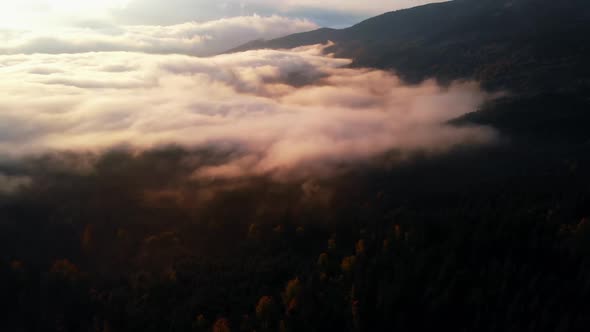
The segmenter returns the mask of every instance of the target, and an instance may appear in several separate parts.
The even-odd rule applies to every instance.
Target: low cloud
[[[296,19],[277,16],[263,16],[254,15],[219,19],[205,22],[189,22],[167,26],[151,25],[113,25],[106,21],[82,21],[70,26],[47,32],[41,29],[13,31],[7,30],[2,34],[3,44],[0,48],[0,54],[33,54],[40,53],[53,54],[97,52],[137,52],[157,54],[182,54],[203,56],[217,54],[255,39],[271,39],[299,32],[309,31],[317,28],[316,24],[304,19]]]
[[[459,145],[488,143],[495,138],[491,128],[470,126],[455,127],[446,122],[473,110],[490,97],[473,82],[460,82],[443,87],[430,80],[415,86],[406,85],[392,73],[378,70],[346,68],[350,60],[323,55],[325,46],[318,45],[291,50],[263,50],[201,58],[182,55],[159,55],[124,52],[49,55],[45,54],[0,56],[0,153],[13,158],[56,151],[102,151],[116,147],[145,150],[167,145],[179,145],[189,148],[205,147],[228,151],[223,161],[194,169],[192,178],[232,178],[246,176],[272,175],[276,177],[328,174],[341,167],[365,161],[392,150],[407,154],[419,151],[439,153]]]

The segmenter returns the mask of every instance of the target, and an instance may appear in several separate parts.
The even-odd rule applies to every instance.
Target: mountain
[[[392,69],[408,82],[414,83],[432,77],[444,83],[457,79],[476,79],[489,89],[506,89],[520,93],[564,92],[587,91],[590,85],[590,66],[587,61],[590,57],[590,3],[583,0],[456,0],[391,12],[372,18],[346,29],[321,29],[267,41],[253,41],[229,51],[233,52],[264,48],[289,48],[332,41],[336,44],[329,50],[338,56],[353,58],[353,66]]]

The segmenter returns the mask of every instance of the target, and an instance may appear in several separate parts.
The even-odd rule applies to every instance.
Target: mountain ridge
[[[228,51],[237,52],[263,48],[282,49],[333,41],[335,45],[326,50],[338,56],[354,59],[352,66],[394,70],[407,82],[416,83],[428,78],[435,78],[443,83],[458,79],[475,79],[488,89],[507,89],[520,93],[569,92],[589,89],[590,66],[586,61],[590,54],[590,4],[577,0],[567,0],[557,3],[546,0],[515,0],[511,1],[489,0],[455,0],[447,2],[436,3],[390,12],[371,18],[345,29],[334,29],[324,28],[266,41],[252,41]]]

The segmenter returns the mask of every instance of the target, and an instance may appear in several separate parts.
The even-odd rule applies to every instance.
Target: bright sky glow
[[[103,19],[108,18],[109,11],[115,9],[123,9],[130,0],[20,0],[16,1],[6,0],[0,0],[0,28],[27,28],[48,27],[64,25],[74,20],[95,19]]]
[[[124,7],[128,2],[128,0],[45,0],[52,8],[58,9],[73,10],[89,10],[109,8]]]

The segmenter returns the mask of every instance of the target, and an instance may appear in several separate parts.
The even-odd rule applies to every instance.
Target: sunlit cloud
[[[4,55],[0,60],[0,153],[15,157],[52,151],[101,151],[115,147],[146,149],[172,144],[188,147],[211,147],[233,151],[229,161],[195,170],[193,176],[212,178],[270,174],[274,175],[324,173],[336,165],[366,160],[391,150],[409,153],[414,151],[443,152],[457,145],[487,143],[494,138],[493,130],[481,127],[453,127],[447,121],[474,110],[489,97],[474,83],[456,83],[444,88],[431,81],[409,87],[392,73],[378,70],[346,68],[350,60],[323,55],[325,47],[319,45],[291,50],[263,50],[201,58],[177,54],[165,55],[124,52],[68,54]]]
[[[72,21],[79,19],[98,19],[111,20],[113,10],[124,10],[129,1],[127,0],[23,0],[18,1],[5,1],[0,4],[0,27],[5,27],[34,28],[66,25]]]
[[[298,32],[313,30],[318,27],[310,21],[276,16],[265,17],[255,15],[222,19],[201,23],[191,22],[168,26],[118,26],[106,23],[88,22],[79,22],[77,27],[61,28],[58,32],[52,31],[26,30],[17,32],[8,30],[4,32],[4,42],[0,47],[0,54],[21,54],[48,53],[52,54],[69,53],[100,52],[114,52],[173,53],[195,55],[211,55],[225,51],[246,41],[263,38],[270,39]]]

